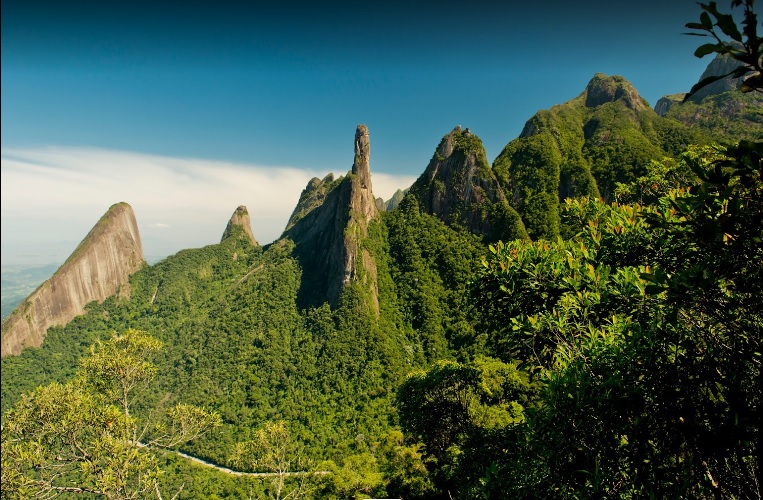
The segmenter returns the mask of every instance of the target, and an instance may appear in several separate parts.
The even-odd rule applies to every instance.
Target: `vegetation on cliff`
[[[655,114],[624,78],[596,75],[580,97],[535,115],[490,167],[478,137],[458,128],[444,137],[424,174],[393,210],[378,212],[369,184],[367,128],[357,127],[354,169],[344,177],[310,181],[281,240],[262,248],[246,237],[224,237],[220,244],[182,252],[132,275],[129,296],[113,296],[63,327],[51,329],[43,345],[2,360],[3,485],[41,474],[31,469],[6,477],[6,440],[28,404],[54,390],[90,409],[94,395],[78,392],[76,370],[91,344],[108,343],[113,332],[146,331],[166,346],[155,355],[155,381],[130,407],[130,418],[148,419],[157,408],[199,406],[220,417],[220,427],[176,448],[213,463],[271,475],[260,479],[199,468],[170,453],[152,453],[149,465],[166,471],[151,484],[187,497],[310,496],[324,498],[383,497],[424,498],[759,497],[761,338],[763,331],[763,143],[747,141],[708,146],[718,135],[669,117],[692,104],[675,103],[663,118]],[[320,471],[318,475],[286,476],[287,472]],[[703,6],[727,31],[728,22]]]

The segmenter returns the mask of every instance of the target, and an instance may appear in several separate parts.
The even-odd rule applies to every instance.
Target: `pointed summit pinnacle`
[[[221,243],[227,239],[235,237],[240,237],[246,239],[255,246],[259,246],[252,233],[250,217],[246,206],[242,205],[235,210],[230,219],[221,239]]]
[[[367,126],[363,124],[358,124],[355,135],[355,156],[352,168],[352,173],[358,176],[361,182],[361,187],[370,187],[370,136]]]

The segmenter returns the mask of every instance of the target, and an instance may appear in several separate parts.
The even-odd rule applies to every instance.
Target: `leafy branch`
[[[710,37],[714,39],[715,43],[706,43],[696,49],[694,55],[699,58],[714,53],[727,55],[742,64],[725,74],[706,77],[692,87],[689,93],[684,97],[684,102],[699,90],[714,82],[730,76],[734,78],[741,78],[747,75],[740,88],[741,92],[763,91],[763,44],[757,34],[757,16],[753,10],[755,0],[732,0],[731,7],[738,7],[745,5],[741,32],[732,15],[722,13],[718,10],[716,2],[700,5],[703,10],[700,16],[700,23],[687,23],[685,27],[697,31],[685,33],[693,36]],[[723,40],[722,35],[731,39]]]

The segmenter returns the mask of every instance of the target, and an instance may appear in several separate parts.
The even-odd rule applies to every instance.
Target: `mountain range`
[[[300,454],[315,460],[337,460],[370,449],[397,427],[394,394],[408,373],[442,359],[467,359],[487,352],[469,296],[469,283],[488,244],[519,239],[554,240],[575,232],[561,221],[561,206],[568,197],[590,197],[613,201],[617,183],[630,183],[646,173],[650,162],[678,156],[688,145],[763,137],[763,100],[759,95],[739,94],[733,82],[682,103],[683,96],[665,96],[654,110],[623,77],[596,74],[577,98],[535,114],[490,164],[479,136],[460,125],[444,135],[418,180],[386,201],[373,197],[371,166],[371,134],[364,124],[355,129],[352,166],[344,175],[313,179],[306,185],[280,239],[264,247],[255,240],[246,206],[236,207],[218,245],[184,250],[153,265],[145,264],[137,222],[127,202],[112,206],[69,259],[2,322],[2,407],[3,413],[25,392],[43,383],[68,380],[90,343],[131,327],[148,331],[164,342],[156,384],[137,405],[141,413],[167,401],[186,402],[218,410],[224,419],[223,429],[188,444],[183,451],[225,465],[237,440],[270,419],[288,421]],[[707,71],[726,71],[725,60],[717,59]]]

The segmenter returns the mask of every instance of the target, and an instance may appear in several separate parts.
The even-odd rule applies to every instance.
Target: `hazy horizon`
[[[412,2],[299,4],[155,3],[106,4],[86,1],[68,4],[46,0],[2,1],[2,103],[0,115],[2,194],[2,263],[27,262],[32,265],[63,261],[113,202],[128,202],[136,212],[146,254],[154,258],[218,242],[230,215],[241,203],[249,208],[255,237],[265,245],[278,237],[309,178],[345,174],[352,164],[355,125],[365,122],[371,133],[371,166],[375,196],[388,199],[396,188],[405,188],[423,172],[440,138],[459,124],[481,137],[491,161],[536,112],[577,97],[596,72],[625,76],[652,106],[661,96],[688,90],[711,60],[692,56],[701,39],[683,35],[685,23],[698,20],[700,9],[693,0],[625,2],[547,2],[511,4],[440,2],[435,10]]]

